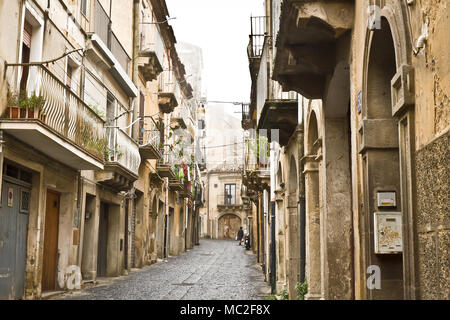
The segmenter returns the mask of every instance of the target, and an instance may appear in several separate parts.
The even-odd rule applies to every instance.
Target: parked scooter
[[[250,236],[248,233],[245,237],[245,248],[246,250],[250,250],[251,247],[250,242]]]

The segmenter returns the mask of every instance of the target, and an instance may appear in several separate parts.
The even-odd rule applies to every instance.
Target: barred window
[[[20,206],[20,213],[24,213],[27,214],[29,213],[30,205],[30,192],[28,191],[23,190],[21,191]]]

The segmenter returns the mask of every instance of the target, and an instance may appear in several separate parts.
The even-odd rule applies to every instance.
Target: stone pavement
[[[236,241],[216,240],[201,239],[200,245],[191,250],[176,257],[170,257],[165,261],[133,271],[130,275],[100,281],[100,284],[94,287],[57,296],[51,299],[86,300],[181,300],[255,300],[264,298],[270,294],[270,287],[264,281],[264,276],[256,260],[256,256],[245,250],[242,246],[238,246]]]

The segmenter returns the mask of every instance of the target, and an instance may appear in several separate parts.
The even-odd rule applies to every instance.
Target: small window
[[[20,180],[22,180],[23,181],[31,184],[32,182],[32,173],[28,171],[24,170],[20,170]]]
[[[235,205],[236,203],[236,185],[234,184],[226,184],[225,187],[225,204],[228,205]]]
[[[80,9],[82,14],[87,18],[88,18],[89,14],[90,0],[81,0],[81,9]]]
[[[13,166],[9,164],[7,164],[6,167],[6,176],[13,177],[11,178],[19,179],[19,168],[15,166]]]
[[[29,191],[21,190],[20,205],[20,213],[28,214],[29,213],[30,205],[30,193]]]
[[[70,88],[72,88],[72,83],[73,71],[73,67],[69,65],[67,67],[67,74],[66,85]]]

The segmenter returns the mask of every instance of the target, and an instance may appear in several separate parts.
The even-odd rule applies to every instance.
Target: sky
[[[201,47],[203,51],[204,69],[203,87],[206,89],[208,101],[249,102],[251,85],[248,60],[246,51],[249,39],[250,27],[250,16],[264,15],[264,0],[166,0],[170,17],[177,17],[169,22],[173,27],[177,41],[187,42]],[[241,107],[234,107],[230,103],[227,107],[227,111],[235,116],[240,117],[236,112],[240,111]],[[207,106],[212,107],[211,102]]]

